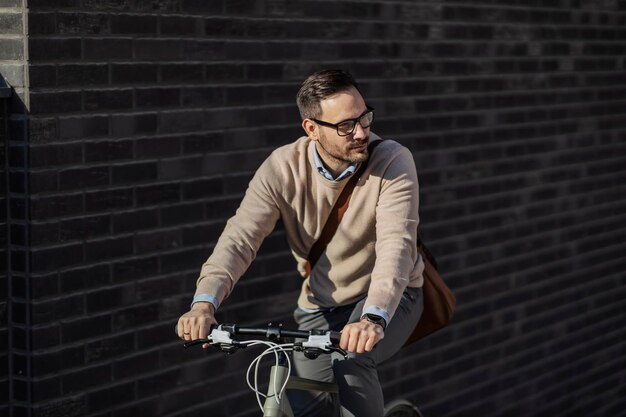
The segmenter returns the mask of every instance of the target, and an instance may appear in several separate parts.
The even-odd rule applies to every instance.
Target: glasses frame
[[[357,123],[364,129],[369,128],[373,122],[373,115],[375,108],[368,106],[366,106],[367,110],[362,113],[359,117],[351,119],[347,119],[337,123],[333,123],[327,122],[313,118],[310,119],[319,125],[323,126],[335,128],[338,135],[344,137],[353,134],[356,127]],[[339,129],[339,125],[346,123],[347,122],[353,122],[353,126],[352,130],[348,133],[344,134],[340,133]],[[372,113],[372,121],[367,126],[363,126],[360,121],[367,113]]]

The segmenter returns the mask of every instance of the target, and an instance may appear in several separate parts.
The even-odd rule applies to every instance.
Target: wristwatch
[[[366,313],[360,318],[362,319],[366,318],[369,322],[380,325],[383,329],[383,331],[386,327],[386,322],[383,317],[375,314],[370,313]]]

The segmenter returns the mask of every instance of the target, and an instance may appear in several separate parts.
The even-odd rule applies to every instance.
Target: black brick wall
[[[626,2],[613,0],[339,1],[238,0],[234,1],[166,0],[29,0],[26,12],[20,0],[0,0],[0,72],[15,89],[3,138],[10,211],[1,218],[5,258],[0,290],[10,303],[0,303],[0,394],[0,413],[16,416],[71,416],[182,415],[252,416],[256,406],[242,375],[251,356],[183,351],[171,333],[174,321],[188,305],[200,267],[238,203],[253,172],[272,149],[301,135],[294,96],[301,81],[312,71],[326,67],[345,67],[354,73],[377,112],[375,132],[406,144],[414,153],[420,177],[422,230],[459,302],[454,326],[406,349],[380,370],[387,398],[406,397],[417,403],[427,416],[621,416],[626,408],[625,312],[626,186]],[[280,227],[265,243],[257,260],[220,312],[220,320],[252,323],[289,318],[299,283]],[[25,46],[21,14],[26,13],[29,40]]]

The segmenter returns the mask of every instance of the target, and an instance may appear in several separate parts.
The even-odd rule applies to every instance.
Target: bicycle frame
[[[286,380],[287,382],[286,389],[295,389],[313,391],[327,392],[336,395],[338,394],[338,388],[336,384],[319,381],[289,375],[287,367],[284,363],[284,357],[280,357],[278,365],[273,365],[270,371],[269,385],[266,399],[264,403],[263,417],[294,417],[294,415],[287,397],[285,395],[278,404],[275,399],[276,394],[274,387],[282,387]],[[280,352],[279,356],[285,354]]]

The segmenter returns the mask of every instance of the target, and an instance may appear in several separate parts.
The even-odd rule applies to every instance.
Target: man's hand
[[[206,338],[209,332],[210,326],[217,323],[214,317],[214,308],[213,304],[206,302],[195,302],[189,312],[188,312],[181,316],[178,321],[178,336],[182,339],[187,341]],[[204,343],[203,348],[210,346]]]
[[[359,322],[348,324],[344,327],[341,333],[340,346],[343,349],[355,353],[361,353],[370,352],[377,343],[384,338],[384,331],[381,325],[370,322],[364,319]]]

